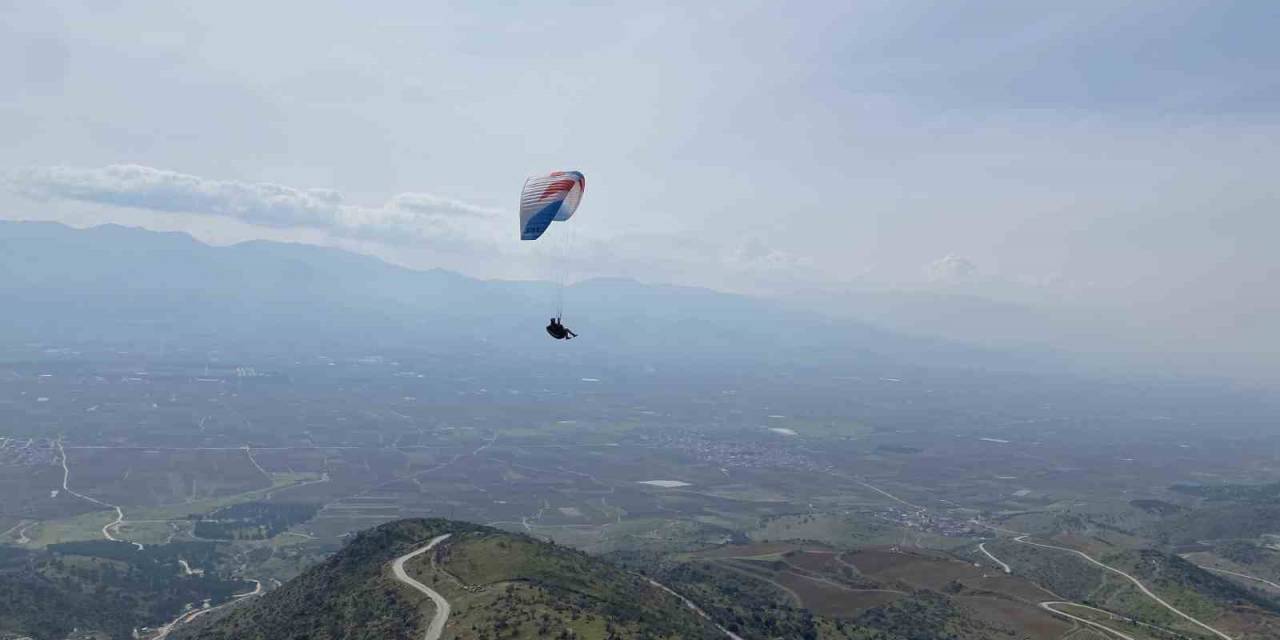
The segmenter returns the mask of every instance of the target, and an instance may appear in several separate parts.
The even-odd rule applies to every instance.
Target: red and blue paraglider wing
[[[578,207],[585,189],[585,179],[583,173],[576,171],[558,171],[545,175],[528,178],[525,182],[521,195],[520,212],[520,234],[522,240],[536,240],[544,233],[553,221],[566,221],[570,219]]]

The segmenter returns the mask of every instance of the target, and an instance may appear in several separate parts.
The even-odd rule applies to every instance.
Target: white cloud
[[[455,216],[495,217],[499,212],[460,201],[424,193],[405,193],[396,196],[389,201],[388,205],[393,208],[420,213]]]
[[[329,189],[301,189],[277,184],[219,180],[133,164],[124,164],[93,168],[80,168],[61,166],[31,168],[15,172],[9,179],[13,190],[28,197],[43,200],[67,200],[170,213],[187,213],[224,217],[265,227],[320,229],[340,238],[381,241],[389,243],[431,241],[491,243],[497,240],[498,214],[494,211],[431,194],[413,193],[397,195],[381,208],[347,204],[340,192]]]
[[[924,266],[925,276],[932,282],[958,282],[968,280],[977,272],[977,265],[969,259],[955,255],[949,254]]]
[[[740,269],[772,271],[787,270],[800,266],[805,260],[771,246],[759,238],[751,238],[736,248],[729,257],[729,264]]]
[[[266,226],[277,227],[300,226],[331,226],[339,220],[342,203],[340,194],[329,190],[303,190],[267,183],[247,183],[215,180],[138,165],[110,165],[105,167],[89,169],[61,166],[34,168],[17,172],[13,182],[21,194],[43,199],[65,199],[159,211],[197,213],[231,217]]]

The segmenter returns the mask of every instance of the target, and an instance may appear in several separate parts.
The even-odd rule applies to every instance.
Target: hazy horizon
[[[396,7],[376,13],[337,4],[172,6],[9,5],[0,24],[1,218],[56,220],[80,227],[110,222],[186,232],[215,245],[256,238],[338,246],[416,268],[443,267],[478,277],[539,278],[549,274],[547,257],[516,241],[514,206],[524,176],[551,169],[580,169],[588,176],[570,268],[575,277],[618,276],[765,295],[833,313],[858,313],[860,291],[972,296],[1035,311],[1017,327],[999,326],[1000,309],[956,320],[955,334],[997,342],[1019,330],[1059,349],[1268,384],[1279,382],[1280,264],[1274,250],[1279,86],[1270,76],[1280,53],[1268,29],[1279,11],[1267,3],[1078,3],[1060,8],[994,3],[978,8],[926,2],[873,2],[797,12],[766,3],[716,7]],[[939,297],[935,323],[922,329],[946,334],[950,307]],[[909,321],[885,311],[886,323]]]

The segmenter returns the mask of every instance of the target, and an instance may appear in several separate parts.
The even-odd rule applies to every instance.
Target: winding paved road
[[[1028,545],[1072,553],[1099,567],[1116,574],[1126,579],[1136,586],[1141,592],[1173,613],[1224,640],[1234,640],[1232,637],[1185,613],[1172,605],[1153,592],[1137,579],[1131,575],[1101,562],[1079,550],[1063,547],[1026,541],[1027,535],[1015,537],[1015,541]]]
[[[451,611],[450,605],[446,599],[438,593],[407,574],[404,569],[405,562],[432,549],[441,542],[449,538],[451,534],[444,534],[431,539],[425,546],[395,559],[392,564],[393,573],[396,579],[428,596],[436,606],[436,612],[425,634],[425,640],[439,640]]]
[[[248,598],[263,595],[264,591],[261,581],[249,577],[244,580],[255,583],[255,589],[251,592],[233,595],[231,599],[218,606],[202,608],[193,608],[183,613],[170,622],[158,629],[158,635],[154,636],[151,640],[166,640],[176,627],[188,623],[197,618],[229,606]]]
[[[1053,608],[1056,605],[1066,605],[1075,606],[1076,603],[1061,601],[1049,601],[1039,603],[1040,608],[1082,624],[1099,629],[1107,633],[1112,634],[1124,640],[1137,640],[1137,639],[1121,632],[1091,620]]]
[[[731,640],[744,640],[743,638],[735,634],[719,624],[694,603],[690,600],[677,592],[651,578],[644,577],[650,584],[666,592],[680,600],[685,606],[707,621],[714,625],[717,629],[725,634]]]
[[[69,494],[104,507],[116,510],[116,519],[102,527],[101,531],[106,540],[113,541],[123,541],[130,542],[139,550],[143,550],[144,546],[140,543],[122,540],[113,536],[111,532],[124,523],[125,519],[124,513],[121,507],[108,503],[70,489],[69,484],[70,472],[66,454],[60,437],[55,443],[61,458],[61,463],[64,473],[62,484],[63,491]]]
[[[997,558],[985,548],[985,542],[978,544],[979,551],[998,564],[1005,574],[1013,574],[1010,566]]]

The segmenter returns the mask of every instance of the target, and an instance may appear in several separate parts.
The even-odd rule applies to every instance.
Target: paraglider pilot
[[[556,339],[563,339],[567,340],[577,337],[577,334],[562,325],[560,319],[553,317],[546,329],[549,335]]]

